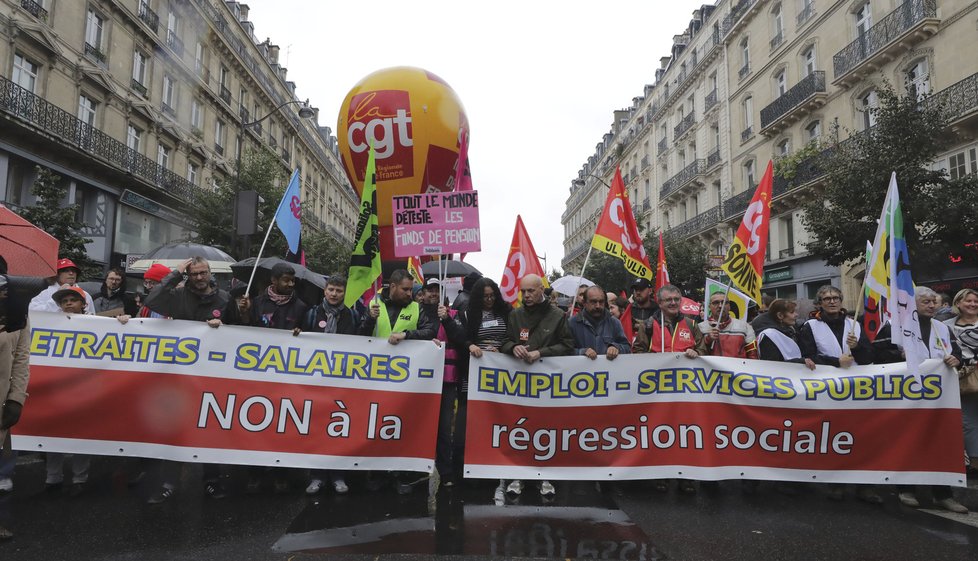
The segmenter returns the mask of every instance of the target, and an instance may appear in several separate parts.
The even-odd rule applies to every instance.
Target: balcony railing
[[[822,165],[823,159],[830,155],[831,148],[802,161],[796,166],[794,177],[788,179],[775,175],[773,179],[772,192],[772,200],[796,188],[812,182],[824,176],[825,172]],[[756,190],[756,185],[751,185],[748,189],[724,201],[722,206],[723,219],[727,220],[739,218],[746,210]]]
[[[660,193],[660,197],[663,198],[690,183],[694,178],[702,173],[705,169],[704,160],[700,159],[696,159],[692,163],[688,165],[681,171],[663,183]]]
[[[936,0],[907,0],[858,38],[840,51],[833,58],[835,78],[838,79],[853,70],[886,46],[896,40],[925,19],[936,18]]]
[[[287,162],[291,162],[291,157],[290,153],[287,149],[283,148],[282,151],[282,159],[286,161]]]
[[[21,6],[33,16],[43,21],[47,21],[48,13],[40,4],[31,0],[21,0]]]
[[[230,104],[231,102],[231,92],[225,85],[221,85],[220,88],[219,96],[225,103]]]
[[[739,79],[743,80],[750,72],[750,66],[749,62],[747,63],[746,63],[739,69],[738,73]]]
[[[770,49],[773,51],[784,42],[784,37],[783,32],[779,32],[778,34],[773,37],[770,41]]]
[[[644,171],[650,166],[650,160],[649,156],[645,155],[641,160],[641,170]]]
[[[716,164],[720,163],[721,159],[720,150],[718,146],[706,157],[706,168],[709,169],[716,165]]]
[[[650,199],[648,198],[644,198],[642,202],[642,203],[641,207],[643,211],[647,211],[650,210],[651,206]]]
[[[674,140],[678,140],[682,135],[692,128],[695,123],[695,115],[692,111],[690,114],[686,115],[674,129]]]
[[[704,106],[705,104],[704,112],[708,111],[712,108],[717,105],[718,101],[718,92],[715,87],[704,99]]]
[[[720,206],[716,206],[708,210],[695,216],[668,230],[667,236],[682,239],[713,227],[720,221]]]
[[[198,188],[184,178],[166,169],[98,129],[83,122],[73,115],[5,78],[0,75],[0,110],[36,127],[60,142],[77,147],[100,159],[104,164],[139,177],[158,188],[161,192],[188,203],[194,202]]]
[[[668,142],[667,137],[664,137],[658,141],[657,146],[657,153],[661,155],[668,149]]]
[[[156,12],[151,9],[145,0],[141,0],[139,4],[138,13],[139,19],[152,29],[154,33],[158,31],[159,22],[159,18]]]
[[[817,94],[826,92],[825,71],[814,71],[804,78],[773,102],[762,109],[760,113],[762,129],[766,128],[781,119]]]
[[[750,139],[753,135],[753,126],[749,126],[741,132],[741,139],[742,143]]]
[[[144,97],[147,95],[147,90],[146,86],[139,81],[134,78],[131,81],[131,88],[137,92]]]
[[[801,10],[797,15],[797,26],[800,27],[802,26],[810,19],[815,15],[814,4],[810,3]]]
[[[245,107],[241,106],[239,109],[239,115],[242,123],[248,123],[250,120],[250,113]]]
[[[953,121],[971,113],[978,111],[978,74],[974,74],[938,92],[926,100],[925,104],[943,104],[948,112],[948,119]]]
[[[219,155],[223,156],[225,152],[225,151],[223,146],[219,144],[215,144],[214,147],[214,151]]]
[[[166,42],[173,52],[179,55],[183,54],[184,47],[183,43],[180,39],[177,34],[174,30],[168,30],[167,33]]]
[[[742,0],[735,5],[724,19],[721,28],[724,37],[730,33],[740,19],[758,0]]]
[[[100,64],[104,65],[106,61],[106,55],[97,47],[86,42],[85,45],[85,54],[92,57]]]
[[[161,108],[162,112],[172,117],[176,117],[176,111],[171,105],[164,101],[161,104]]]

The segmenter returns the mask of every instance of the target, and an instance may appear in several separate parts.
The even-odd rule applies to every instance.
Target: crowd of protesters
[[[346,279],[340,276],[327,277],[322,301],[309,305],[296,294],[296,269],[284,263],[273,266],[270,285],[248,296],[242,282],[225,291],[217,286],[207,261],[197,256],[172,269],[154,264],[143,276],[142,289],[131,295],[125,291],[125,271],[112,268],[94,299],[78,285],[81,270],[67,258],[57,261],[57,277],[26,305],[8,296],[7,277],[0,274],[0,441],[18,421],[27,395],[27,310],[111,316],[124,323],[132,317],[202,321],[215,328],[228,324],[311,333],[371,336],[395,345],[404,340],[428,340],[445,346],[445,371],[436,449],[436,468],[441,485],[449,488],[462,482],[469,358],[498,351],[530,364],[544,357],[578,355],[594,361],[599,355],[611,360],[628,353],[676,353],[687,357],[720,356],[799,363],[813,370],[817,364],[846,369],[854,364],[879,364],[904,361],[903,351],[891,341],[885,324],[873,342],[844,308],[840,289],[827,285],[817,290],[816,309],[806,321],[800,322],[796,301],[764,298],[759,315],[749,323],[731,313],[729,301],[721,292],[708,297],[705,318],[689,317],[681,312],[682,291],[669,284],[655,290],[647,279],[632,282],[629,298],[598,286],[582,287],[566,308],[558,307],[543,278],[529,274],[520,281],[520,306],[513,308],[504,301],[496,281],[474,274],[467,276],[453,305],[448,306],[436,277],[421,285],[404,269],[393,271],[384,290],[366,306],[345,307]],[[974,367],[978,361],[978,291],[962,289],[952,302],[924,287],[915,292],[923,337],[940,343],[928,345],[931,358],[940,358],[951,367]],[[139,476],[151,472],[159,484],[149,503],[163,503],[176,493],[180,464],[160,460],[138,461]],[[288,492],[294,469],[248,467],[246,493],[259,492],[270,477],[277,492]],[[962,395],[966,460],[978,457],[978,395]],[[349,492],[346,472],[311,470],[306,480],[305,493],[318,494],[327,485],[338,494]],[[204,464],[203,493],[216,499],[226,496],[227,465]],[[389,482],[402,494],[424,479],[409,473],[369,474],[366,485],[372,489]],[[46,453],[46,485],[51,490],[64,489],[65,454]],[[90,457],[73,455],[69,494],[83,494],[88,480]],[[0,492],[11,491],[14,461],[7,442],[0,457]],[[955,512],[968,511],[952,497],[950,487],[932,488],[937,506]],[[855,496],[870,503],[883,502],[875,486],[858,485]],[[908,506],[920,506],[913,487],[898,488],[899,501]],[[521,495],[526,487],[521,479],[499,483],[508,495]],[[551,481],[538,481],[535,486],[544,497],[557,493]],[[696,493],[696,481],[680,480],[677,486],[682,493]],[[828,498],[843,500],[845,486],[829,486]],[[671,482],[657,479],[654,488],[667,492]],[[619,318],[627,313],[633,325],[623,326]],[[745,482],[745,489],[755,490],[757,482]],[[0,537],[9,536],[0,519]],[[795,486],[781,486],[789,493]]]

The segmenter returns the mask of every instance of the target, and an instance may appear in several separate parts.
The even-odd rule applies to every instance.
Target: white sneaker
[[[551,482],[545,480],[541,482],[540,489],[540,494],[543,496],[551,496],[555,495],[555,488]]]
[[[521,495],[523,490],[523,484],[521,480],[512,480],[508,485],[506,489],[507,494],[517,495]]]
[[[11,478],[3,477],[5,478],[0,478],[0,492],[9,492],[13,490],[13,483]]]
[[[969,509],[952,498],[946,498],[935,502],[938,506],[945,510],[961,514],[967,514]]]
[[[918,501],[914,493],[910,492],[899,492],[898,495],[899,502],[905,506],[914,508],[918,508],[920,506]]]
[[[304,492],[308,495],[313,495],[319,493],[323,485],[323,481],[319,479],[312,479],[309,483]]]
[[[348,486],[342,478],[333,481],[333,485],[334,491],[338,494],[346,494],[349,490]]]

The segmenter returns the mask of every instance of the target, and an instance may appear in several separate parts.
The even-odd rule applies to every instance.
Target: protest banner
[[[481,251],[481,236],[479,222],[478,195],[477,191],[430,193],[396,196],[392,198],[393,225],[395,257],[405,258],[423,255],[442,255]]]
[[[499,353],[485,353],[482,359],[471,359],[465,472],[468,477],[570,480],[682,478],[707,480],[744,479],[850,483],[963,485],[963,441],[957,375],[939,360],[925,361],[919,378],[908,373],[905,363],[844,368],[820,367],[813,372],[798,364],[713,357],[689,359],[677,354],[622,355],[610,362],[604,356],[592,361],[579,357],[546,358],[531,365]]]
[[[30,402],[12,440],[15,449],[25,450],[159,458],[179,461],[329,469],[390,469],[430,472],[432,468],[441,390],[444,350],[429,341],[404,341],[395,346],[373,338],[308,333],[294,338],[290,331],[226,326],[214,329],[201,322],[134,318],[124,325],[111,318],[32,312]]]

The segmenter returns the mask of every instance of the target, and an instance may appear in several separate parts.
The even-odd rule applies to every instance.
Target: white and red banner
[[[689,359],[677,354],[622,355],[613,361],[575,357],[546,358],[530,365],[499,353],[485,353],[482,359],[471,359],[465,475],[473,477],[578,480],[685,478],[706,480],[753,479],[848,483],[964,485],[962,421],[956,374],[937,359],[924,362],[919,378],[908,373],[905,364],[807,370],[803,365],[716,357]]]
[[[13,436],[14,449],[159,458],[180,461],[332,469],[389,469],[431,472],[434,457],[445,351],[431,342],[404,341],[395,346],[374,338],[304,333],[295,338],[289,331],[225,326],[215,329],[201,322],[133,318],[125,326],[112,318],[32,312],[30,396]]]

